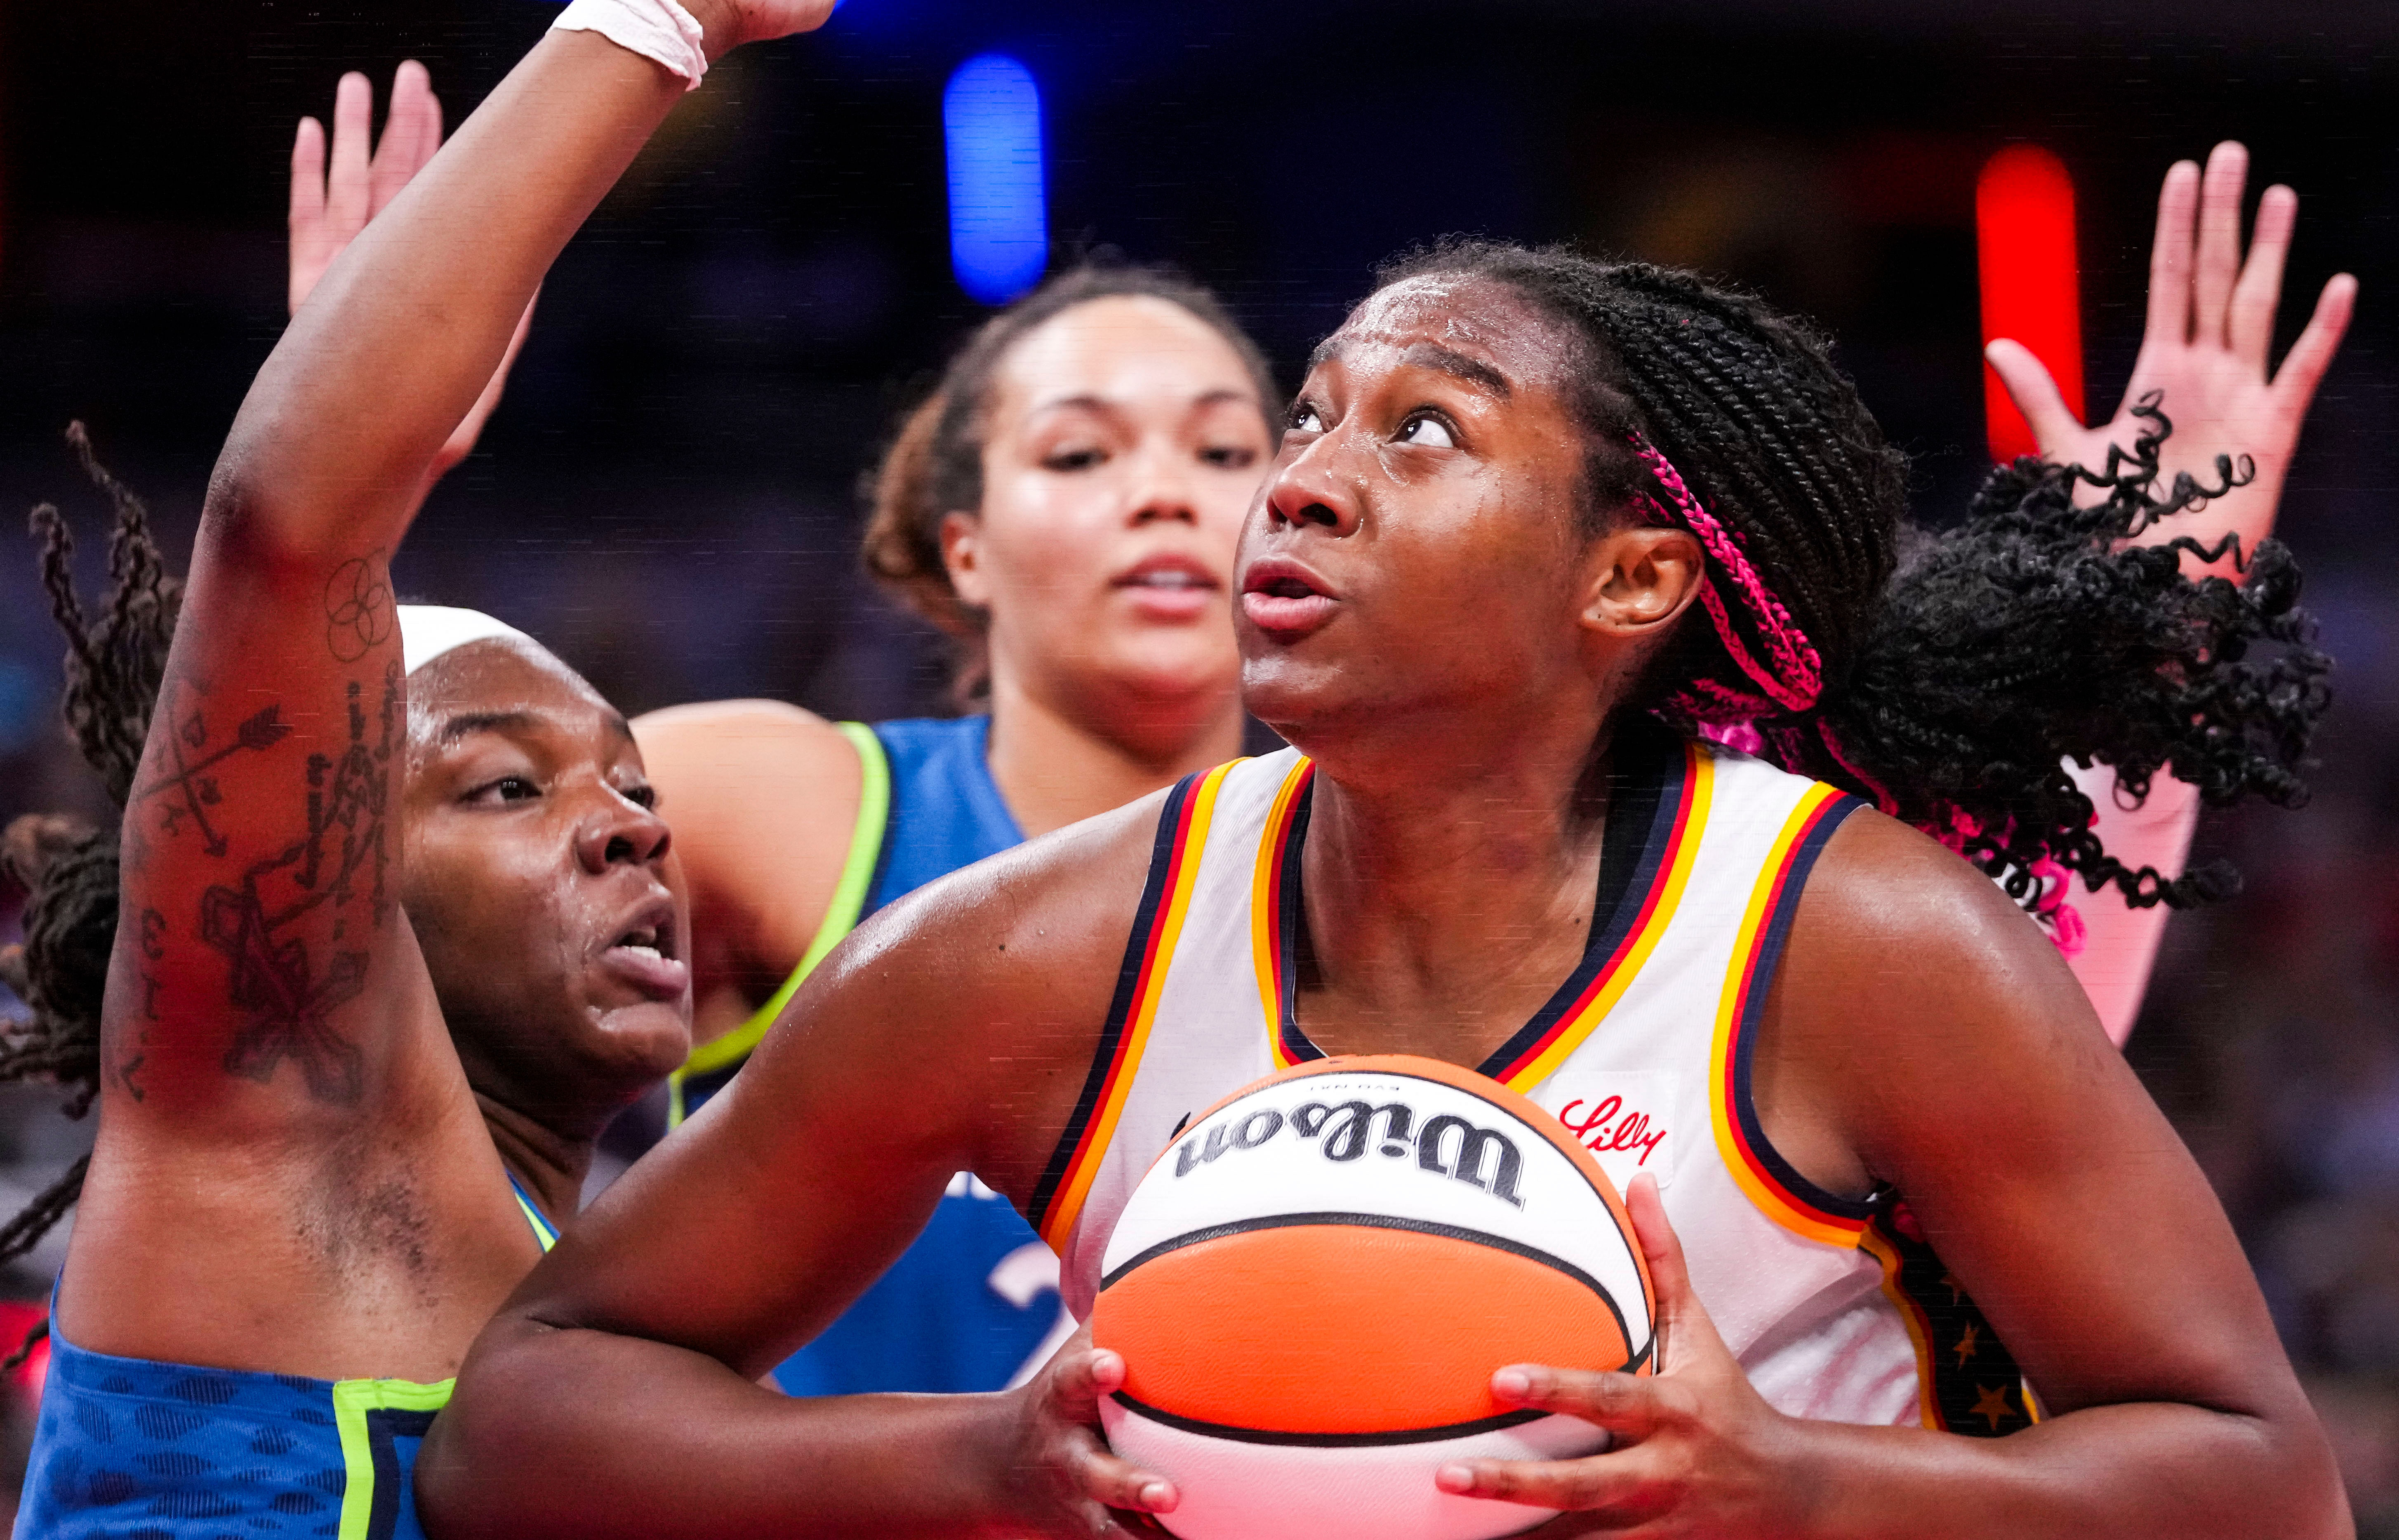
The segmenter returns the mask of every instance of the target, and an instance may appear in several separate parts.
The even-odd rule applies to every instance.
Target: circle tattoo
[[[336,660],[354,663],[391,636],[395,616],[391,592],[378,556],[348,560],[336,568],[327,582],[324,601],[328,620],[327,643]]]

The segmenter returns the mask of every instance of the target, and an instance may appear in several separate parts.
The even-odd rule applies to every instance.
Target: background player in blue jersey
[[[386,565],[462,422],[477,412],[543,268],[683,89],[681,79],[599,36],[562,32],[461,137],[584,157],[585,175],[524,174],[513,156],[442,157],[429,172],[450,208],[400,198],[338,258],[258,376],[217,465],[186,583],[167,576],[136,506],[121,495],[113,596],[88,625],[75,605],[62,526],[53,520],[45,575],[71,641],[67,719],[125,813],[119,831],[31,819],[10,831],[10,863],[34,891],[11,978],[40,1015],[9,1067],[58,1075],[100,1101],[97,1149],[30,1217],[37,1231],[81,1188],[80,1214],[56,1298],[52,1358],[18,1533],[51,1536],[291,1532],[375,1537],[415,1533],[409,1467],[470,1339],[571,1213],[600,1128],[688,1051],[687,926],[668,842],[626,721],[552,655],[484,616],[394,605]],[[402,69],[380,160],[368,163],[364,82],[345,82],[330,188],[296,179],[294,235],[346,236],[429,155],[440,128],[422,70]],[[549,90],[610,88],[617,111],[597,120],[551,112]],[[793,0],[778,12],[793,29],[820,21],[831,0]],[[517,234],[512,259],[459,236],[462,208],[478,235]],[[301,169],[323,153],[311,125],[301,133]]]
[[[1050,830],[1112,808],[1240,752],[1243,724],[1228,614],[1234,536],[1275,440],[1267,424],[1275,388],[1257,349],[1207,291],[1149,269],[1100,267],[1065,273],[983,326],[952,359],[937,390],[908,417],[879,470],[864,555],[871,572],[958,643],[960,693],[983,708],[957,719],[835,724],[779,702],[735,701],[671,709],[635,722],[651,774],[676,812],[677,841],[695,898],[696,1035],[702,1043],[677,1085],[678,1113],[694,1111],[728,1080],[807,971],[860,920],[926,883]],[[1053,1257],[1010,1204],[962,1174],[909,1250],[852,1308],[775,1372],[796,1394],[996,1390],[1037,1365],[1063,1336]]]

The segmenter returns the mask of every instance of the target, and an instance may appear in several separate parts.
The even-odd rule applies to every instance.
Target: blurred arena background
[[[942,101],[952,71],[990,50],[1021,61],[1040,88],[1050,236],[1058,258],[1104,248],[1179,264],[1220,290],[1294,384],[1300,359],[1393,250],[1450,230],[1559,240],[1728,274],[1821,323],[1915,468],[1919,519],[1958,511],[1986,463],[1972,216],[1976,169],[2005,143],[2034,142],[2063,157],[2078,193],[2090,403],[2112,406],[2137,344],[2155,186],[2168,163],[2235,136],[2303,202],[2283,329],[2287,341],[2330,272],[2359,273],[2364,304],[2301,447],[2282,517],[2341,673],[2311,808],[2211,819],[2200,842],[2248,873],[2243,898],[2175,924],[2131,1054],[2216,1181],[2340,1451],[2365,1533],[2399,1536],[2399,8],[2382,0],[1235,0],[1175,7],[1076,0],[849,0],[820,35],[733,59],[692,99],[558,265],[483,448],[436,493],[398,570],[406,595],[489,608],[541,636],[627,709],[755,693],[851,717],[942,709],[930,635],[877,601],[855,567],[856,480],[911,387],[982,310],[951,271]],[[282,207],[293,121],[329,111],[337,74],[423,59],[454,126],[555,14],[537,0],[268,0],[234,6],[121,0],[106,7],[7,5],[0,25],[0,821],[34,807],[100,808],[55,720],[59,654],[20,520],[34,502],[59,501],[81,535],[87,586],[98,584],[107,512],[60,439],[77,417],[183,551],[217,444],[284,318]],[[0,1203],[10,1207],[89,1140],[34,1092],[0,1100]],[[47,1290],[63,1238],[0,1282],[9,1339]],[[22,1466],[26,1385],[7,1397],[0,1493]],[[0,889],[0,939],[13,939],[18,894]]]

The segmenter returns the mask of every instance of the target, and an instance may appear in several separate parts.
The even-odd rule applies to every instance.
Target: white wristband
[[[709,66],[702,47],[703,31],[699,23],[675,0],[572,0],[553,22],[551,30],[591,31],[635,53],[650,59],[686,81],[686,91],[697,88]]]

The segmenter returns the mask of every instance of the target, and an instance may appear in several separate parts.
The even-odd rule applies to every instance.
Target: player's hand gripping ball
[[[1561,1460],[1598,1452],[1608,1437],[1587,1422],[1498,1402],[1489,1386],[1496,1370],[1517,1362],[1648,1374],[1655,1356],[1651,1281],[1620,1198],[1591,1155],[1548,1113],[1490,1079],[1431,1060],[1381,1055],[1314,1061],[1255,1083],[1195,1119],[1159,1156],[1131,1198],[1106,1249],[1092,1324],[1094,1344],[1122,1355],[1126,1382],[1099,1410],[1114,1452],[1173,1482],[1181,1501],[1159,1520],[1184,1540],[1480,1540],[1534,1528],[1552,1511],[1442,1493],[1433,1472],[1461,1458]]]

